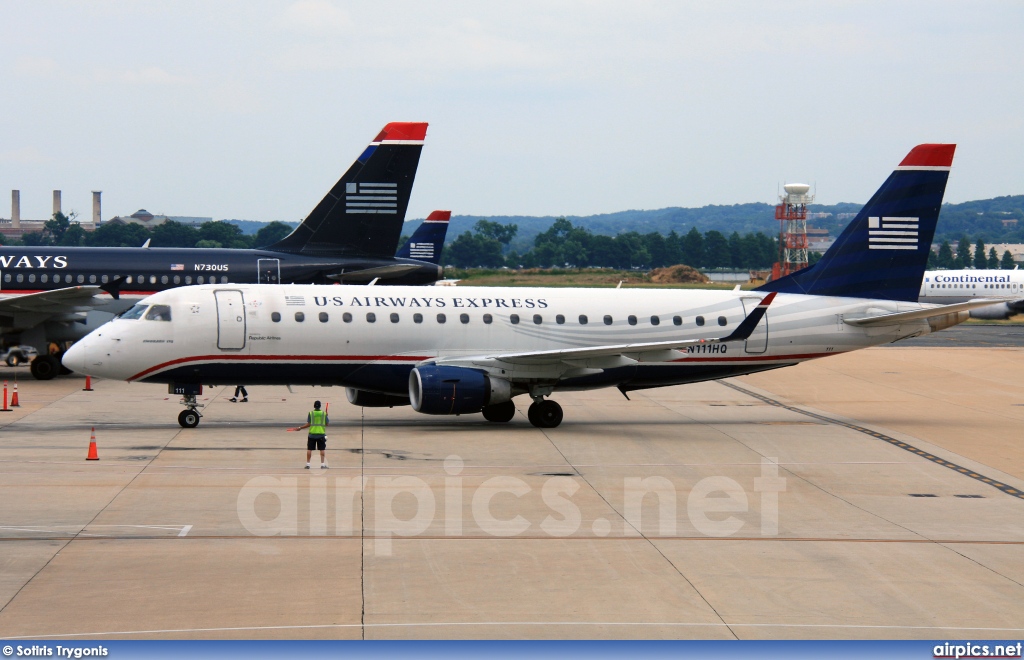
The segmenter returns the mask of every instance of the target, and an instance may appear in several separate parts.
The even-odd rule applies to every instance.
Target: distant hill
[[[731,205],[710,205],[698,208],[673,207],[655,210],[634,210],[587,216],[565,216],[574,224],[584,226],[595,234],[614,235],[627,231],[668,233],[673,230],[682,235],[695,226],[701,232],[716,230],[726,234],[754,232],[773,234],[778,231],[778,223],[774,219],[774,206],[761,202]],[[980,238],[987,243],[1024,243],[1024,194],[943,205],[936,234],[936,241],[947,239],[954,241],[965,233],[973,240]],[[471,230],[476,221],[483,218],[504,224],[515,223],[520,228],[511,246],[521,253],[532,246],[534,237],[543,232],[554,222],[557,216],[471,216],[457,215],[452,217],[447,237],[449,243],[463,232]],[[857,213],[863,204],[842,203],[833,205],[811,205],[808,210],[813,213],[831,213],[831,217],[810,219],[809,225],[829,230],[834,237],[849,223],[850,217],[838,218],[838,214]],[[254,234],[267,223],[234,219],[226,221],[239,226],[245,234]],[[406,222],[403,234],[411,234],[423,219],[415,219]],[[1017,219],[1017,224],[1003,222]],[[299,222],[285,222],[294,227]]]

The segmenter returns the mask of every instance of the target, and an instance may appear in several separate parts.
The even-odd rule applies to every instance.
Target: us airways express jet
[[[424,236],[411,241],[415,248],[395,257],[427,127],[427,123],[388,123],[314,209],[290,235],[265,249],[0,247],[0,332],[6,342],[32,344],[40,353],[30,366],[34,377],[50,379],[58,372],[59,356],[50,356],[48,345],[75,341],[150,293],[194,283],[342,283],[379,281],[390,284],[423,284],[440,280],[441,272],[436,259],[427,256],[432,237]],[[421,226],[422,233],[437,234],[437,224]],[[447,227],[447,217],[436,216],[435,220]]]
[[[974,301],[946,306],[918,304],[917,297],[953,156],[954,145],[920,145],[911,151],[817,265],[771,283],[765,291],[565,289],[465,287],[438,288],[223,285],[185,287],[155,294],[72,347],[63,358],[68,367],[82,373],[137,382],[163,383],[184,398],[179,424],[193,428],[201,417],[196,399],[203,384],[310,384],[347,386],[349,401],[362,406],[410,405],[420,413],[444,415],[481,412],[491,422],[507,422],[515,416],[513,397],[525,394],[534,399],[527,417],[537,427],[556,427],[562,420],[562,408],[548,396],[563,391],[616,387],[623,392],[722,378],[783,367],[939,330],[966,320],[970,308],[995,301]]]

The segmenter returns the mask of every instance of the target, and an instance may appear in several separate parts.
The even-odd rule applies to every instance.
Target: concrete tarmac
[[[185,430],[175,423],[180,406],[160,386],[94,381],[95,392],[82,392],[83,379],[19,380],[22,407],[0,414],[0,636],[19,638],[814,638],[1021,639],[1024,625],[1024,348],[876,348],[738,379],[631,393],[631,402],[614,390],[556,395],[566,414],[559,429],[535,430],[525,419],[525,400],[510,425],[488,425],[478,414],[453,418],[421,416],[408,409],[360,409],[347,404],[342,389],[249,387],[250,403],[229,403],[232,387],[207,389],[201,426]],[[302,423],[313,398],[331,403],[327,469],[305,470],[304,434],[285,431]],[[100,461],[85,462],[91,426],[95,425]]]

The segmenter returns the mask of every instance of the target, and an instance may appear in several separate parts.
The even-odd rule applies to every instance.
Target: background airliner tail
[[[918,297],[955,149],[955,144],[921,144],[912,150],[846,228],[833,245],[815,265],[761,286],[756,290],[831,296],[869,298],[916,302]]]
[[[329,192],[292,233],[267,249],[275,251],[324,256],[346,255],[391,258],[397,249],[427,127],[426,122],[396,122],[387,124]]]
[[[399,258],[406,258],[439,264],[451,215],[450,211],[435,210],[429,214],[405,244],[398,251],[395,256]]]

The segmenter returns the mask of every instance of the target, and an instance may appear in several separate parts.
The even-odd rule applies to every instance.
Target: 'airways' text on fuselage
[[[12,255],[0,255],[0,268],[16,268],[43,269],[48,268],[63,269],[68,267],[66,256],[32,256],[24,255],[19,257]]]

